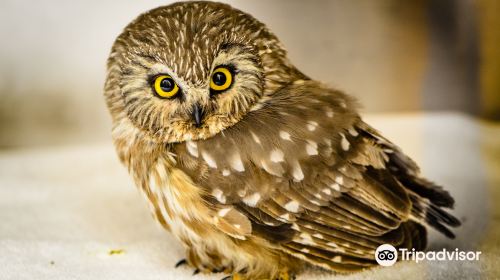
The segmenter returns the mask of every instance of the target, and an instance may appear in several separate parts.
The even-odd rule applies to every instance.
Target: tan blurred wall
[[[369,1],[247,1],[230,1],[237,7],[249,12],[267,24],[281,39],[289,51],[292,61],[304,72],[313,78],[321,80],[356,96],[362,103],[365,111],[372,112],[415,110],[422,109],[419,97],[427,55],[424,1],[408,1],[404,2],[395,0]]]
[[[480,76],[482,115],[489,118],[500,120],[500,1],[494,0],[479,0],[477,4],[479,14],[480,38],[480,43],[481,47],[480,56],[481,61]]]
[[[435,44],[429,43],[435,27],[429,25],[429,0],[406,1],[392,0],[315,0],[311,1],[289,0],[226,0],[225,2],[250,13],[267,24],[283,40],[293,62],[308,75],[328,83],[357,97],[363,105],[363,112],[389,112],[412,111],[423,109],[473,111],[468,108],[478,92],[466,89],[458,82],[464,79],[451,70],[466,65],[446,64],[446,60],[455,60],[454,56],[441,56]],[[0,62],[0,147],[29,146],[101,141],[109,139],[109,120],[102,96],[102,87],[105,76],[105,61],[112,43],[123,27],[140,13],[170,2],[153,0],[137,1],[88,0],[72,1],[55,0],[31,1],[4,0],[0,2]],[[452,78],[447,81],[436,74],[443,72]],[[496,67],[489,66],[489,73],[497,73]],[[437,64],[437,73],[431,71]],[[496,80],[490,78],[484,85]],[[456,0],[460,3],[470,0]]]

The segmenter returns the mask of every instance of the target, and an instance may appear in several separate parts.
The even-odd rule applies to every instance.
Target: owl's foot
[[[202,266],[202,268],[198,268],[194,267],[193,275],[196,275],[200,273],[200,272],[209,273],[209,272],[216,273],[222,273],[220,272],[228,273],[231,271],[230,269],[226,267],[214,268],[211,269],[206,267],[207,266]],[[173,266],[176,268],[178,268],[182,266],[187,266],[192,267],[186,259],[181,259]],[[233,279],[240,280],[240,278],[239,278],[235,278]],[[224,278],[225,279],[228,277]],[[230,279],[232,278],[227,278]]]
[[[189,264],[186,259],[182,259],[175,264],[175,268],[177,268],[181,266],[188,265],[189,265]],[[200,269],[196,268],[193,272],[192,276],[193,275],[195,275],[199,273],[200,271]]]
[[[177,268],[184,265],[187,265],[187,261],[186,259],[182,259],[175,264],[175,268]]]

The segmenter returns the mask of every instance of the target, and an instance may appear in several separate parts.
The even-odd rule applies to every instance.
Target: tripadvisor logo
[[[395,247],[389,244],[383,244],[378,247],[375,252],[375,258],[378,264],[382,266],[392,266],[397,260],[398,256],[397,251]]]
[[[415,261],[417,263],[424,260],[433,261],[475,261],[479,260],[482,251],[460,251],[457,247],[455,250],[449,251],[445,249],[438,251],[429,251],[425,252],[421,251],[417,251],[414,249],[399,248],[398,250],[393,246],[389,244],[383,244],[378,247],[375,252],[375,259],[380,266],[392,266],[397,260],[399,255],[400,259],[404,261],[409,260]]]

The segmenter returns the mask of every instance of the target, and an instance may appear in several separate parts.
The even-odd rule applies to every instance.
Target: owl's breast
[[[203,190],[195,184],[187,174],[178,168],[172,167],[164,160],[160,159],[151,169],[148,182],[144,191],[156,219],[178,239],[182,242],[185,247],[198,257],[190,262],[200,262],[205,266],[214,263],[214,255],[217,259],[216,263],[225,266],[242,266],[253,258],[249,253],[239,247],[232,238],[218,229],[216,223],[217,212],[210,208],[203,198]]]
[[[145,193],[150,204],[155,217],[163,226],[170,230],[171,233],[185,243],[194,244],[202,241],[207,230],[206,226],[211,225],[210,211],[203,202],[200,189],[194,185],[190,177],[180,170],[172,167],[163,159],[159,159],[156,164],[152,167],[145,187]]]

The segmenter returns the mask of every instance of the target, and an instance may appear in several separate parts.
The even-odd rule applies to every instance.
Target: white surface
[[[135,188],[124,167],[120,164],[110,143],[100,145],[50,148],[38,150],[0,151],[0,279],[216,279],[222,278],[222,274],[209,276],[203,275],[191,276],[192,270],[185,268],[173,269],[174,264],[183,257],[183,251],[179,244],[153,221],[141,196]],[[431,238],[431,248],[450,247],[471,248],[476,244],[488,218],[486,200],[487,192],[479,147],[480,137],[479,126],[472,120],[461,115],[447,114],[421,117],[417,115],[387,116],[371,116],[366,120],[380,130],[390,139],[397,143],[421,165],[427,177],[445,186],[456,198],[456,215],[464,220],[464,226],[457,232],[458,238],[452,242],[432,233]],[[479,278],[479,264],[475,262],[423,263],[419,264],[404,262],[389,268],[376,269],[352,275],[338,277],[342,279],[381,279],[396,278],[400,279],[445,278]],[[334,275],[308,272],[297,279],[333,279]],[[108,255],[110,249],[123,249],[124,254]]]

